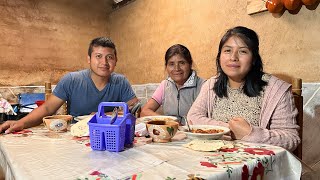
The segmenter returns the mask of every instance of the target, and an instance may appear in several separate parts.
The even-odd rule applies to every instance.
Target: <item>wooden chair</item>
[[[131,113],[137,118],[141,117],[140,116],[142,105],[142,104],[139,100],[138,102],[134,104],[131,110]]]
[[[295,155],[302,160],[302,145],[303,127],[303,97],[301,93],[302,93],[302,79],[298,78],[293,78],[292,81],[292,91],[294,98],[295,105],[298,111],[298,114],[296,118],[297,123],[300,127],[299,132],[299,136],[301,140],[301,142],[296,149],[296,150],[293,151],[294,156]]]

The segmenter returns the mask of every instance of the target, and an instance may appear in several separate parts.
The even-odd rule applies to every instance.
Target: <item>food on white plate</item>
[[[173,121],[177,121],[177,117],[171,116],[143,116],[145,117],[141,117],[136,120],[137,123],[141,123],[142,122],[147,123],[147,122],[152,120],[154,121],[158,120]]]
[[[186,134],[187,138],[192,139],[212,140],[216,140],[222,138],[223,136],[224,135],[230,132],[230,129],[226,127],[221,126],[209,125],[190,125],[190,127],[191,131],[188,131],[188,127],[187,129],[185,126],[181,128],[181,132],[182,131]]]
[[[197,151],[205,151],[203,152],[216,151],[222,149],[230,148],[234,148],[234,147],[233,143],[229,141],[217,140],[204,140],[197,139],[193,140],[188,143],[183,145],[183,146],[191,149]]]
[[[224,130],[222,129],[192,129],[191,132],[194,133],[210,134],[212,134],[224,132]]]

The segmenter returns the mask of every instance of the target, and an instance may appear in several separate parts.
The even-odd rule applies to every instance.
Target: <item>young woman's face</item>
[[[188,62],[188,61],[184,59],[181,55],[178,54],[173,56],[168,60],[166,67],[167,72],[169,76],[173,79],[178,86],[182,86],[187,80],[188,79],[191,72],[191,66]]]
[[[113,72],[116,65],[117,59],[114,52],[114,49],[107,47],[97,46],[99,47],[93,47],[93,50],[91,54],[91,59],[88,55],[88,62],[92,71],[94,74],[94,75],[102,77],[108,77]]]
[[[252,54],[251,49],[250,51],[248,47],[243,41],[243,40],[238,37],[234,36],[232,36],[226,41],[221,50],[220,61],[221,67],[223,72],[228,76],[230,85],[233,83],[240,84],[244,81],[245,76],[247,75],[250,70],[252,66]]]

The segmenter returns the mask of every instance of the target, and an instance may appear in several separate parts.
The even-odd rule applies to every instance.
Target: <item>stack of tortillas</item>
[[[234,146],[232,142],[225,141],[221,140],[205,140],[196,139],[182,146],[198,151],[207,151],[205,152],[212,151],[216,151],[220,149],[231,148],[235,147]]]
[[[90,121],[93,115],[88,115],[86,116],[82,116],[84,117],[71,127],[70,132],[71,130],[71,135],[74,136],[81,137],[85,136],[89,136],[89,127],[87,123]]]

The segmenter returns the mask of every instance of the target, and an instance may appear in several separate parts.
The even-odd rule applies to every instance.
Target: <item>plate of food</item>
[[[189,132],[186,127],[183,128],[183,132],[186,134],[189,139],[195,139],[210,140],[219,139],[225,134],[230,132],[230,129],[226,127],[221,126],[207,125],[190,125],[190,127],[191,131]]]
[[[91,119],[93,115],[84,115],[82,116],[78,116],[73,118],[74,121],[79,121],[86,120],[90,120]]]
[[[191,149],[197,151],[202,151],[207,152],[220,150],[221,149],[234,148],[234,144],[232,141],[216,140],[207,140],[195,139],[183,145],[183,146]]]
[[[136,120],[136,124],[141,123],[147,123],[148,121],[155,120],[159,120],[164,121],[162,120],[169,121],[177,121],[177,117],[173,116],[143,116],[145,117],[141,117]]]

